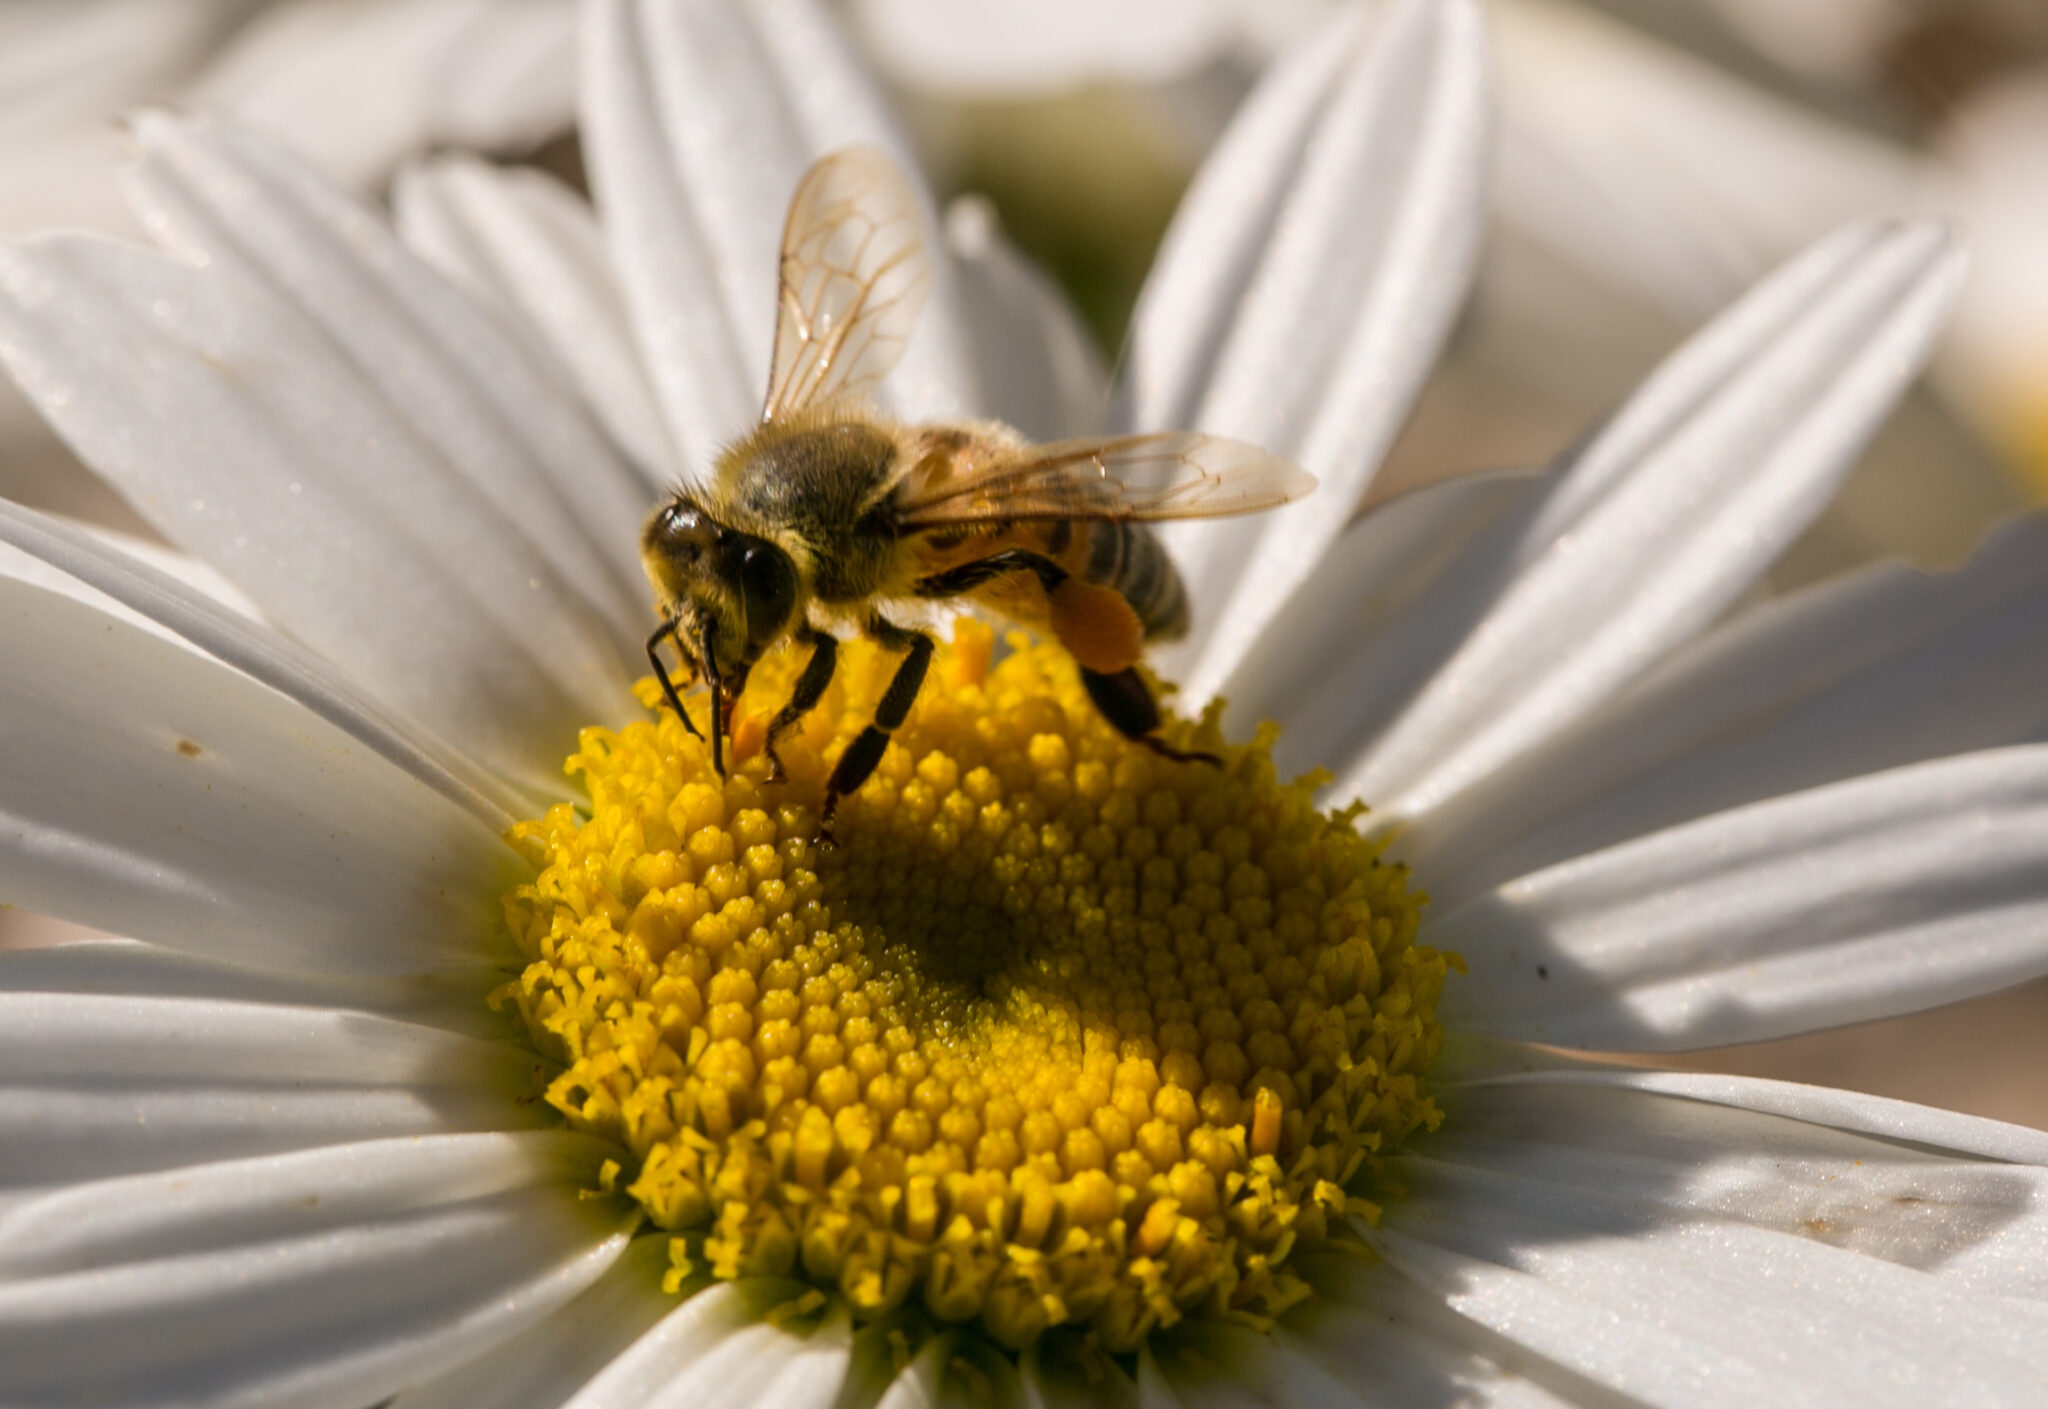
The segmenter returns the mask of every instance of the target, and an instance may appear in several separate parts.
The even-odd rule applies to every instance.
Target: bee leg
[[[1219,756],[1204,752],[1179,750],[1167,744],[1153,733],[1161,724],[1161,716],[1149,688],[1136,668],[1132,667],[1112,674],[1104,674],[1082,668],[1079,674],[1089,697],[1106,720],[1128,739],[1164,757],[1181,762],[1198,761],[1221,767],[1222,760]]]
[[[785,781],[786,773],[776,749],[777,741],[817,705],[836,672],[836,638],[805,623],[799,625],[795,633],[799,641],[811,646],[812,652],[789,700],[769,725],[764,749],[770,764],[769,783],[779,783]]]
[[[711,701],[710,720],[710,739],[714,769],[720,779],[725,779],[726,771],[723,760],[723,743],[731,702],[726,696],[726,686],[718,671],[707,627],[700,641],[699,648],[700,665],[710,686]]]
[[[926,633],[897,626],[876,615],[867,622],[866,633],[886,649],[906,652],[869,724],[843,751],[828,781],[821,822],[820,837],[830,842],[830,822],[840,798],[858,789],[872,773],[886,751],[890,735],[902,724],[921,688],[936,643]]]
[[[681,651],[681,639],[678,635],[679,621],[675,618],[669,618],[647,639],[646,650],[654,673],[667,699],[685,728],[694,737],[702,737],[684,707],[676,686],[659,652],[660,643],[665,639],[674,638]]]
[[[933,598],[946,598],[963,594],[998,576],[1015,571],[1029,570],[1036,573],[1048,595],[1070,576],[1066,570],[1051,560],[1039,554],[1013,548],[919,579],[912,588],[917,596]]]

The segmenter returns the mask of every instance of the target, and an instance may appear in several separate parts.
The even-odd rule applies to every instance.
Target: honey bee
[[[860,632],[902,658],[868,725],[843,751],[829,777],[821,816],[825,836],[837,804],[871,775],[920,690],[935,646],[932,637],[898,619],[923,604],[964,597],[1056,637],[1076,659],[1088,694],[1107,721],[1133,741],[1171,759],[1209,758],[1177,751],[1156,735],[1161,714],[1135,665],[1145,643],[1184,633],[1189,615],[1183,582],[1147,522],[1263,511],[1308,492],[1316,482],[1305,472],[1252,446],[1196,433],[1121,435],[1034,445],[1002,423],[902,424],[880,413],[869,396],[898,359],[933,282],[919,207],[907,178],[881,150],[857,146],[822,157],[804,175],[792,199],[782,240],[776,333],[768,389],[760,423],[719,455],[709,482],[682,488],[647,521],[641,549],[662,617],[646,648],[669,705],[700,738],[660,652],[672,640],[687,683],[701,677],[710,687],[709,734],[715,769],[724,776],[724,738],[751,668],[771,648],[792,637],[811,651],[790,698],[766,729],[770,781],[784,778],[776,742],[818,704],[833,676],[839,632]]]

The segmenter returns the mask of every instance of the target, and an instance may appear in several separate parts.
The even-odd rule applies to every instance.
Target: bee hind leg
[[[1069,576],[1066,570],[1045,556],[1023,550],[1010,549],[919,579],[912,589],[919,597],[948,598],[966,593],[994,578],[1011,572],[1028,570],[1036,573],[1048,595],[1059,587]]]
[[[835,673],[837,639],[804,623],[796,629],[797,638],[811,647],[812,652],[794,687],[790,698],[769,726],[764,747],[770,766],[769,783],[785,782],[786,772],[776,748],[778,740],[818,704]]]
[[[923,632],[900,627],[876,615],[867,622],[866,633],[886,649],[906,652],[876,710],[872,721],[843,751],[828,780],[820,831],[821,839],[831,841],[830,824],[840,798],[858,789],[872,773],[886,751],[890,735],[903,723],[921,688],[935,647],[933,639]]]
[[[1202,762],[1221,767],[1223,759],[1212,753],[1176,749],[1154,734],[1163,720],[1149,688],[1135,666],[1110,674],[1106,674],[1082,668],[1080,674],[1084,688],[1102,716],[1125,737],[1159,755],[1178,762]]]

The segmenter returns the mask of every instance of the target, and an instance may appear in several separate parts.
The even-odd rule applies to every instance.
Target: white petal
[[[1483,17],[1469,0],[1403,0],[1376,26],[1363,19],[1308,43],[1344,51],[1336,74],[1311,57],[1278,70],[1268,84],[1322,90],[1319,111],[1305,124],[1295,96],[1280,92],[1261,101],[1189,196],[1134,327],[1134,415],[1141,430],[1171,423],[1244,439],[1298,461],[1323,483],[1303,504],[1256,518],[1174,525],[1168,534],[1191,584],[1198,634],[1176,653],[1200,664],[1187,675],[1196,699],[1212,692],[1341,530],[1418,392],[1468,284],[1478,239],[1486,109]],[[1175,366],[1148,372],[1146,344],[1187,336],[1204,384],[1183,421]],[[1200,330],[1173,326],[1192,315],[1208,321]]]
[[[939,1402],[943,1409],[1044,1409],[1044,1405],[1031,1402],[1017,1360],[983,1336],[964,1334],[936,1337],[936,1341],[950,1343],[947,1371],[941,1382]],[[1101,1404],[1107,1409],[1107,1399],[1099,1395],[1060,1401],[1061,1409],[1087,1409],[1092,1404]],[[955,1365],[966,1365],[973,1373],[954,1373]]]
[[[387,1409],[559,1409],[582,1385],[661,1318],[677,1308],[677,1298],[661,1291],[661,1281],[669,1262],[667,1235],[639,1236],[599,1280],[570,1303],[516,1339],[429,1382],[401,1393]]]
[[[266,130],[282,132],[336,177],[359,187],[382,179],[404,156],[441,144],[498,149],[528,147],[574,124],[574,6],[559,0],[357,0],[347,3],[269,5],[218,59],[190,97],[197,107],[231,111]]]
[[[1570,1375],[1453,1315],[1439,1300],[1380,1268],[1348,1266],[1355,1258],[1308,1256],[1300,1258],[1297,1268],[1316,1286],[1317,1298],[1289,1316],[1270,1338],[1270,1350],[1247,1343],[1244,1365],[1272,1404],[1303,1402],[1310,1386],[1335,1382],[1362,1404],[1469,1403],[1525,1409],[1550,1409],[1582,1401]]]
[[[1099,431],[1108,403],[1106,373],[1089,335],[1052,282],[1005,238],[993,206],[981,197],[962,197],[948,207],[945,234],[956,264],[962,308],[973,342],[978,384],[983,388],[982,412],[1018,429],[1033,440],[1050,441]]]
[[[409,972],[473,964],[491,952],[497,897],[520,870],[510,853],[477,819],[282,697],[227,668],[68,599],[0,578],[0,638],[7,642],[10,667],[0,675],[0,885],[10,903],[111,931],[260,966],[347,972]]]
[[[163,1172],[136,1174],[70,1185],[17,1203],[0,1214],[0,1284],[300,1238],[526,1188],[595,1188],[600,1164],[615,1151],[602,1141],[561,1131],[467,1133],[353,1143],[256,1158],[222,1160]]]
[[[850,1319],[838,1310],[827,1314],[825,1322],[798,1345],[789,1344],[799,1338],[779,1328],[769,1327],[775,1348],[762,1359],[782,1362],[760,1397],[760,1402],[786,1406],[790,1409],[832,1409],[846,1378],[851,1342]],[[666,1402],[682,1409],[722,1402],[743,1409],[755,1401],[741,1394],[727,1395],[722,1387],[716,1392],[685,1397],[663,1396]]]
[[[1596,1064],[1512,1042],[1488,1044],[1494,1051],[1519,1053],[1519,1060],[1504,1062],[1492,1054],[1484,1064],[1441,1084],[1467,1086],[1522,1083],[1608,1086],[1664,1093],[1876,1136],[1880,1138],[2004,1162],[2048,1166],[2048,1132],[2009,1123],[1865,1093],[1751,1077],[1691,1071],[1669,1071]]]
[[[1053,1340],[1042,1340],[1019,1358],[1019,1386],[1021,1394],[1020,1409],[1138,1409],[1138,1387],[1116,1361],[1098,1353],[1061,1354],[1062,1346]]]
[[[74,597],[82,584],[103,595],[96,604],[172,636],[284,694],[435,791],[473,812],[492,831],[502,833],[528,805],[501,778],[365,694],[332,664],[203,592],[69,524],[0,500],[0,540],[59,572],[23,578]],[[0,571],[16,577],[12,568],[1,564]]]
[[[1400,495],[1353,523],[1316,565],[1298,593],[1301,609],[1284,615],[1251,647],[1224,685],[1230,731],[1237,735],[1264,718],[1285,723],[1274,756],[1289,776],[1351,756],[1407,703],[1417,682],[1429,678],[1501,592],[1514,570],[1507,554],[1541,507],[1544,482],[1531,473],[1459,476]]]
[[[144,0],[59,0],[55,3],[10,6],[0,11],[0,92],[7,94],[8,137],[16,136],[13,125],[32,130],[66,119],[94,122],[168,83],[213,43],[227,5],[220,0],[165,4]]]
[[[701,1406],[705,1409],[786,1402],[781,1393],[796,1395],[798,1405],[829,1404],[846,1372],[851,1338],[849,1321],[842,1308],[829,1313],[821,1324],[809,1332],[782,1329],[762,1319],[779,1302],[793,1299],[801,1289],[792,1283],[721,1283],[690,1298],[632,1345],[570,1399],[563,1409],[652,1409],[656,1406]]]
[[[1702,1088],[1702,1101],[1680,1087],[1598,1079],[1580,1082],[1568,1070],[1444,1091],[1450,1116],[1439,1133],[1394,1158],[1400,1180],[1426,1201],[1473,1197],[1486,1184],[1510,1188],[1497,1202],[1507,1209],[1519,1194],[1580,1209],[1572,1215],[1599,1224],[1591,1206],[1605,1195],[1617,1201],[1606,1234],[1634,1227],[1745,1227],[1803,1239],[1925,1274],[1954,1293],[2048,1302],[2048,1167],[1942,1150],[1943,1112],[1892,1101],[1910,1117],[1892,1122],[1899,1135],[1886,1140],[1760,1109],[1752,1102],[1834,1092],[1760,1080],[1746,1090]],[[1396,1201],[1389,1226],[1436,1238],[1420,1205]],[[2043,1145],[2042,1132],[1977,1120],[1993,1138],[2003,1127],[2016,1142]]]
[[[649,371],[683,460],[700,472],[717,449],[757,417],[769,359],[780,235],[787,203],[806,164],[820,153],[856,142],[876,142],[909,164],[907,146],[891,125],[831,20],[807,0],[751,0],[745,2],[603,0],[586,9],[583,39],[583,125],[592,181]],[[971,363],[951,310],[949,280],[941,276],[922,326],[891,381],[903,409],[929,415],[973,405],[959,385]]]
[[[1952,294],[1962,267],[1945,231],[1936,225],[1853,226],[1797,258],[1678,351],[1564,469],[1512,558],[1518,576],[1404,712],[1339,781],[1342,796],[1365,796],[1394,817],[1418,819],[1585,713],[1723,610],[1823,506],[1853,458],[1917,366]]]
[[[505,980],[504,969],[481,961],[469,970],[455,969],[429,974],[369,975],[314,971],[291,972],[232,964],[130,939],[94,938],[17,951],[0,951],[0,992],[207,999],[359,1010],[478,1036],[503,1037],[504,1019],[488,1011],[488,994]]]
[[[892,1324],[886,1320],[867,1324],[852,1337],[846,1374],[840,1399],[841,1404],[856,1406],[875,1406],[903,1370],[901,1338],[891,1336]]]
[[[0,1186],[16,1189],[364,1139],[522,1126],[544,1119],[529,1099],[537,1059],[519,1048],[363,1013],[245,1001],[0,991],[8,1029],[1,1035]]]
[[[1906,146],[1820,115],[1819,106],[1792,101],[1585,5],[1505,4],[1498,11],[1500,146],[1495,202],[1499,220],[1519,237],[1688,322],[1735,294],[1785,254],[1829,227],[1867,212],[1923,208],[1929,174]],[[1735,5],[1697,7],[1740,25],[1753,17],[1809,21],[1832,41],[1863,23],[1894,36],[1902,12],[1854,4],[1834,8]]]
[[[1140,1346],[1136,1379],[1139,1409],[1184,1409],[1172,1385],[1160,1371],[1149,1343]]]
[[[1572,1046],[1636,1050],[1676,1050],[1752,1041],[1907,1012],[1999,989],[2048,972],[2048,744],[1956,756],[1816,789],[1701,819],[1521,878],[1451,912],[1433,927],[1432,941],[1468,955],[1472,971],[1446,992],[1445,1018],[1472,1030]]]
[[[1027,5],[962,5],[924,0],[864,0],[852,7],[862,38],[892,79],[917,92],[953,102],[1018,102],[1062,96],[1086,85],[1171,85],[1229,61],[1233,44],[1248,39],[1239,30],[1256,22],[1248,7],[1182,3],[1178,0],[1126,0],[1109,7],[1081,0],[1055,0]]]
[[[2048,1319],[2042,1167],[1991,1163],[1829,1130],[1770,1115],[1607,1085],[1574,1086],[1538,1077],[1445,1093],[1452,1115],[1439,1135],[1415,1140],[1388,1172],[1410,1194],[1392,1203],[1375,1244],[1400,1272],[1444,1295],[1454,1309],[1585,1375],[1654,1402],[1733,1402],[1762,1384],[1767,1402],[1924,1403],[1932,1374],[1969,1402],[2027,1402],[2014,1387],[2037,1383],[2048,1358]]]
[[[778,260],[778,238],[791,193],[809,156],[803,126],[780,79],[763,35],[752,22],[762,11],[732,4],[682,2],[638,5],[659,121],[651,135],[664,140],[671,165],[691,203],[735,342],[743,391],[751,391],[769,358]],[[720,103],[722,91],[738,94],[743,84],[750,100],[743,108]]]
[[[874,1409],[935,1409],[945,1401],[948,1362],[959,1337],[955,1335],[939,1335],[926,1342],[908,1364],[895,1374],[884,1391],[875,1402]]]
[[[647,33],[633,0],[601,0],[586,7],[582,40],[582,126],[589,173],[646,364],[669,422],[670,434],[686,466],[703,465],[723,439],[744,426],[760,402],[755,389],[766,384],[766,354],[750,364],[721,290],[715,252],[668,150]],[[761,93],[743,94],[729,121],[743,131],[757,132],[774,117]],[[765,333],[772,310],[773,285],[759,289],[757,318]],[[798,160],[792,150],[774,162],[793,188]],[[756,232],[772,255],[775,233]],[[707,103],[705,121],[715,121],[722,110]]]
[[[261,610],[222,575],[208,565],[157,540],[155,536],[142,536],[133,531],[111,527],[88,518],[76,518],[57,511],[42,515],[33,510],[21,510],[26,515],[46,525],[74,524],[78,531],[103,548],[124,556],[124,560],[135,560],[221,604],[239,616],[256,622],[262,619]]]
[[[431,1142],[410,1141],[154,1175],[119,1187],[88,1187],[53,1196],[50,1209],[76,1216],[127,1193],[159,1204],[120,1211],[140,1257],[120,1261],[122,1243],[102,1244],[89,1232],[73,1240],[68,1263],[0,1280],[0,1394],[13,1402],[74,1402],[355,1405],[377,1400],[518,1334],[574,1298],[623,1252],[627,1239],[617,1207],[578,1199],[574,1175],[546,1158],[532,1162],[474,1147],[474,1141],[556,1137],[450,1137],[469,1148],[445,1155]],[[45,1259],[59,1255],[62,1235],[41,1250]],[[31,1220],[40,1205],[27,1205],[12,1216]]]
[[[1186,1406],[1219,1402],[1212,1387],[1221,1376],[1252,1403],[1307,1409],[1352,1409],[1356,1406],[1476,1402],[1547,1407],[1567,1402],[1496,1359],[1503,1350],[1445,1311],[1440,1302],[1381,1270],[1342,1268],[1352,1255],[1309,1254],[1289,1263],[1316,1287],[1317,1296],[1290,1313],[1270,1333],[1209,1321],[1189,1321],[1155,1339],[1155,1360]]]
[[[1196,419],[1241,299],[1273,237],[1282,202],[1300,172],[1304,154],[1333,100],[1331,90],[1368,49],[1374,32],[1372,11],[1358,6],[1331,18],[1322,30],[1284,53],[1246,100],[1193,179],[1163,240],[1134,312],[1124,380],[1119,387],[1133,428],[1188,427]]]
[[[228,1078],[213,1083],[169,1086],[146,1078],[128,1082],[97,1081],[87,1088],[34,1083],[0,1087],[0,1135],[7,1143],[0,1167],[0,1209],[19,1200],[18,1191],[79,1179],[185,1166],[200,1161],[298,1150],[353,1140],[427,1136],[459,1128],[485,1129],[503,1123],[504,1097],[486,1099],[455,1090],[425,1091],[404,1087],[325,1086],[298,1090],[236,1085]]]
[[[1479,807],[1454,807],[1405,840],[1404,853],[1426,872],[1435,903],[1454,906],[1478,887],[1718,810],[1942,755],[2041,738],[2048,725],[2048,612],[2048,518],[2037,516],[2002,527],[1958,572],[1928,575],[1897,565],[1879,566],[1753,609],[1677,653],[1662,667],[1504,776]]]
[[[415,251],[522,326],[533,343],[554,356],[655,493],[678,478],[681,469],[639,358],[625,305],[593,212],[585,201],[554,179],[533,169],[503,169],[468,157],[452,156],[402,171],[392,190],[395,216],[401,234]]]
[[[239,271],[273,285],[329,335],[366,384],[432,447],[439,466],[501,509],[567,581],[614,624],[638,625],[644,589],[632,553],[646,505],[645,486],[620,462],[573,402],[467,298],[404,250],[382,217],[344,196],[299,164],[228,124],[143,114],[131,126],[140,153],[128,175],[140,215],[168,248],[206,266]]]
[[[140,103],[160,100],[180,89],[240,17],[232,0],[51,0],[23,3],[0,5],[0,233],[12,235],[54,228],[136,232],[113,175],[119,141],[110,121]],[[0,390],[0,434],[8,441],[8,458],[17,471],[25,452],[39,459],[54,452],[35,432],[40,424],[11,396]],[[67,475],[71,468],[60,455],[50,471]]]
[[[0,577],[81,603],[100,613],[197,654],[203,654],[177,634],[38,555],[0,539]],[[33,530],[47,526],[64,533],[73,541],[83,540],[94,545],[88,552],[88,562],[104,558],[121,561],[123,552],[95,541],[82,528],[0,500],[0,523],[5,523],[10,539],[18,535],[23,524],[30,525],[29,541],[42,546]]]
[[[539,1062],[532,1054],[509,1044],[481,1042],[435,1028],[347,1010],[229,1000],[0,991],[0,1006],[9,1016],[0,1029],[0,1049],[8,1054],[3,1069],[10,1079],[83,1083],[94,1078],[205,1082],[233,1076],[251,1085],[338,1084],[413,1084],[430,1090],[447,1083],[434,1064],[447,1062],[469,1079],[515,1096],[524,1090]]]
[[[901,1335],[900,1327],[883,1320],[854,1338],[853,1362],[837,1401],[841,1405],[872,1405],[874,1409],[1062,1409],[1132,1409],[1129,1383],[1108,1357],[1097,1352],[1090,1355],[1091,1380],[1081,1377],[1063,1380],[1050,1394],[1006,1351],[973,1330],[947,1329],[926,1339],[910,1362],[898,1368],[899,1348],[890,1342]]]
[[[2031,1404],[2046,1364],[2026,1349],[2039,1327],[1986,1299],[1945,1294],[1931,1278],[1786,1235],[1708,1226],[1670,1230],[1633,1227],[1603,1235],[1597,1207],[1578,1210],[1589,1222],[1558,1213],[1521,1220],[1479,1197],[1467,1196],[1446,1207],[1417,1208],[1437,1243],[1386,1230],[1368,1239],[1394,1271],[1439,1294],[1460,1314],[1583,1377],[1638,1402],[1686,1405],[1922,1405],[1948,1398],[1979,1404]],[[1633,1211],[1610,1192],[1611,1212]],[[1512,1198],[1512,1190],[1491,1187],[1492,1199]]]
[[[1275,1336],[1224,1323],[1197,1321],[1155,1338],[1153,1363],[1185,1409],[1286,1404],[1291,1409],[1353,1409],[1364,1398],[1313,1364],[1278,1347]]]
[[[581,723],[632,709],[610,633],[508,519],[437,462],[418,433],[379,402],[323,335],[260,289],[137,250],[82,239],[56,238],[0,251],[0,354],[88,461],[123,485],[169,534],[220,568],[289,632],[348,668],[378,696],[489,761],[546,787]]]

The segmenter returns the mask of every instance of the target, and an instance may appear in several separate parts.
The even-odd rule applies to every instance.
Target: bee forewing
[[[874,146],[854,146],[824,156],[809,168],[792,198],[782,244],[775,345],[762,419],[771,420],[838,396],[869,396],[898,360],[930,291],[933,271],[924,240],[922,214],[914,188],[892,158]]]
[[[959,523],[1045,519],[1108,519],[1154,521],[1230,516],[1262,511],[1304,496],[1316,486],[1315,478],[1286,460],[1245,443],[1192,432],[1076,439],[998,452],[982,463],[937,465],[906,482],[895,507],[904,526],[926,528]]]

